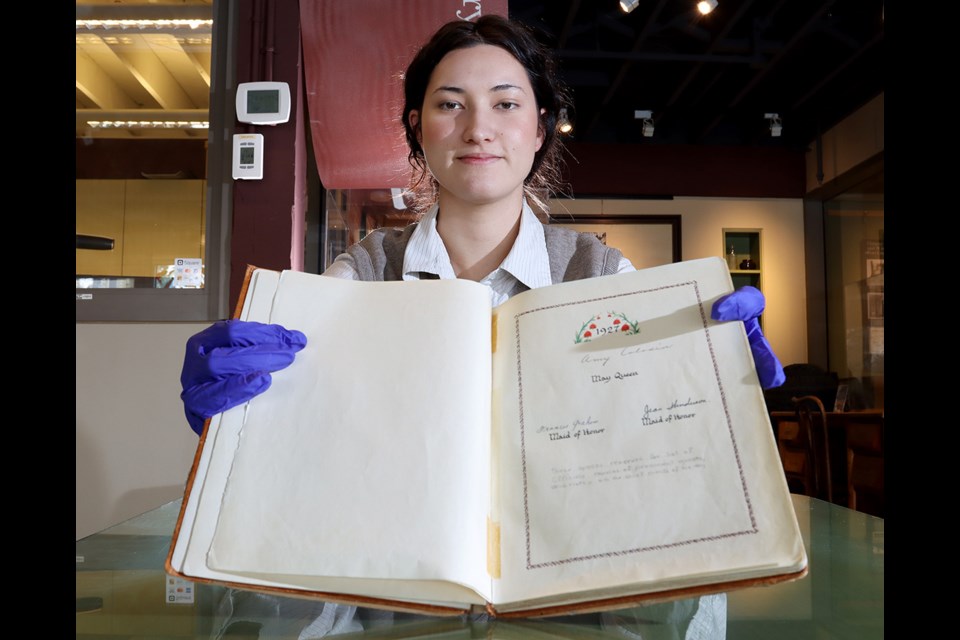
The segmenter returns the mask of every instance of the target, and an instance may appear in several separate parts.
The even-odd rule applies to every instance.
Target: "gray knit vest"
[[[619,250],[603,245],[593,233],[579,232],[564,227],[543,225],[552,282],[556,283],[576,280],[617,273],[622,256]],[[402,280],[403,258],[406,246],[417,224],[413,223],[403,228],[387,228],[374,230],[357,243],[347,249],[347,253],[353,258],[360,280],[369,281]],[[514,294],[527,287],[519,286]]]

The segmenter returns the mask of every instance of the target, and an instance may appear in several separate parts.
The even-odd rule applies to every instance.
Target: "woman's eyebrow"
[[[518,90],[522,92],[524,91],[521,86],[505,83],[494,86],[491,90],[492,91]]]
[[[525,90],[520,86],[507,83],[504,83],[493,86],[489,91],[494,92],[513,90],[518,90],[522,92]],[[463,88],[455,86],[439,86],[434,91],[434,93],[443,92],[448,92],[458,94],[463,94],[466,92]]]

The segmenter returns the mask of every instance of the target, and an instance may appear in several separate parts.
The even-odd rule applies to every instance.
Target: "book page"
[[[321,590],[356,580],[363,590],[362,579],[449,581],[490,590],[485,570],[486,521],[489,501],[490,315],[489,293],[485,287],[467,281],[357,282],[294,272],[283,272],[268,321],[305,332],[309,341],[290,367],[274,373],[271,389],[249,402],[236,440],[206,563],[212,571],[257,576]],[[409,594],[401,584],[396,593]]]
[[[716,581],[720,576],[749,577],[805,563],[800,538],[742,323],[710,321],[711,303],[733,289],[723,260],[710,258],[529,291],[498,307],[495,406],[499,408],[497,497],[501,530],[501,579],[497,581],[494,604],[579,592],[598,593],[629,586],[635,592]]]
[[[185,495],[181,523],[169,560],[173,568],[193,576],[207,575],[206,556],[226,478],[236,445],[236,438],[242,426],[246,407],[241,405],[211,417],[210,425],[200,443],[196,470]],[[268,318],[281,272],[269,270],[257,269],[250,274],[248,288],[237,319]]]

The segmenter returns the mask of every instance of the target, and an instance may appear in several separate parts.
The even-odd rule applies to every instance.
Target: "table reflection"
[[[804,496],[792,496],[810,562],[809,575],[798,581],[598,613],[531,619],[494,619],[481,615],[440,618],[278,596],[184,581],[166,575],[163,568],[180,505],[178,500],[76,542],[77,639],[121,637],[287,639],[305,640],[324,637],[467,639],[562,638],[640,638],[644,640],[717,640],[725,638],[847,638],[856,639],[883,638],[883,519]]]

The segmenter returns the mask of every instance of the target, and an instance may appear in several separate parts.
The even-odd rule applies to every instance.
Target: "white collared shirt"
[[[518,235],[510,251],[499,267],[479,281],[490,288],[492,305],[497,306],[508,300],[518,281],[530,289],[552,285],[548,253],[542,225],[528,204],[524,201]],[[413,232],[405,249],[402,280],[419,280],[425,273],[445,280],[456,278],[449,256],[437,229],[438,206],[434,205],[421,219]],[[360,279],[349,254],[341,254],[325,271],[323,275],[347,279]],[[636,270],[625,256],[619,263],[618,273]]]

